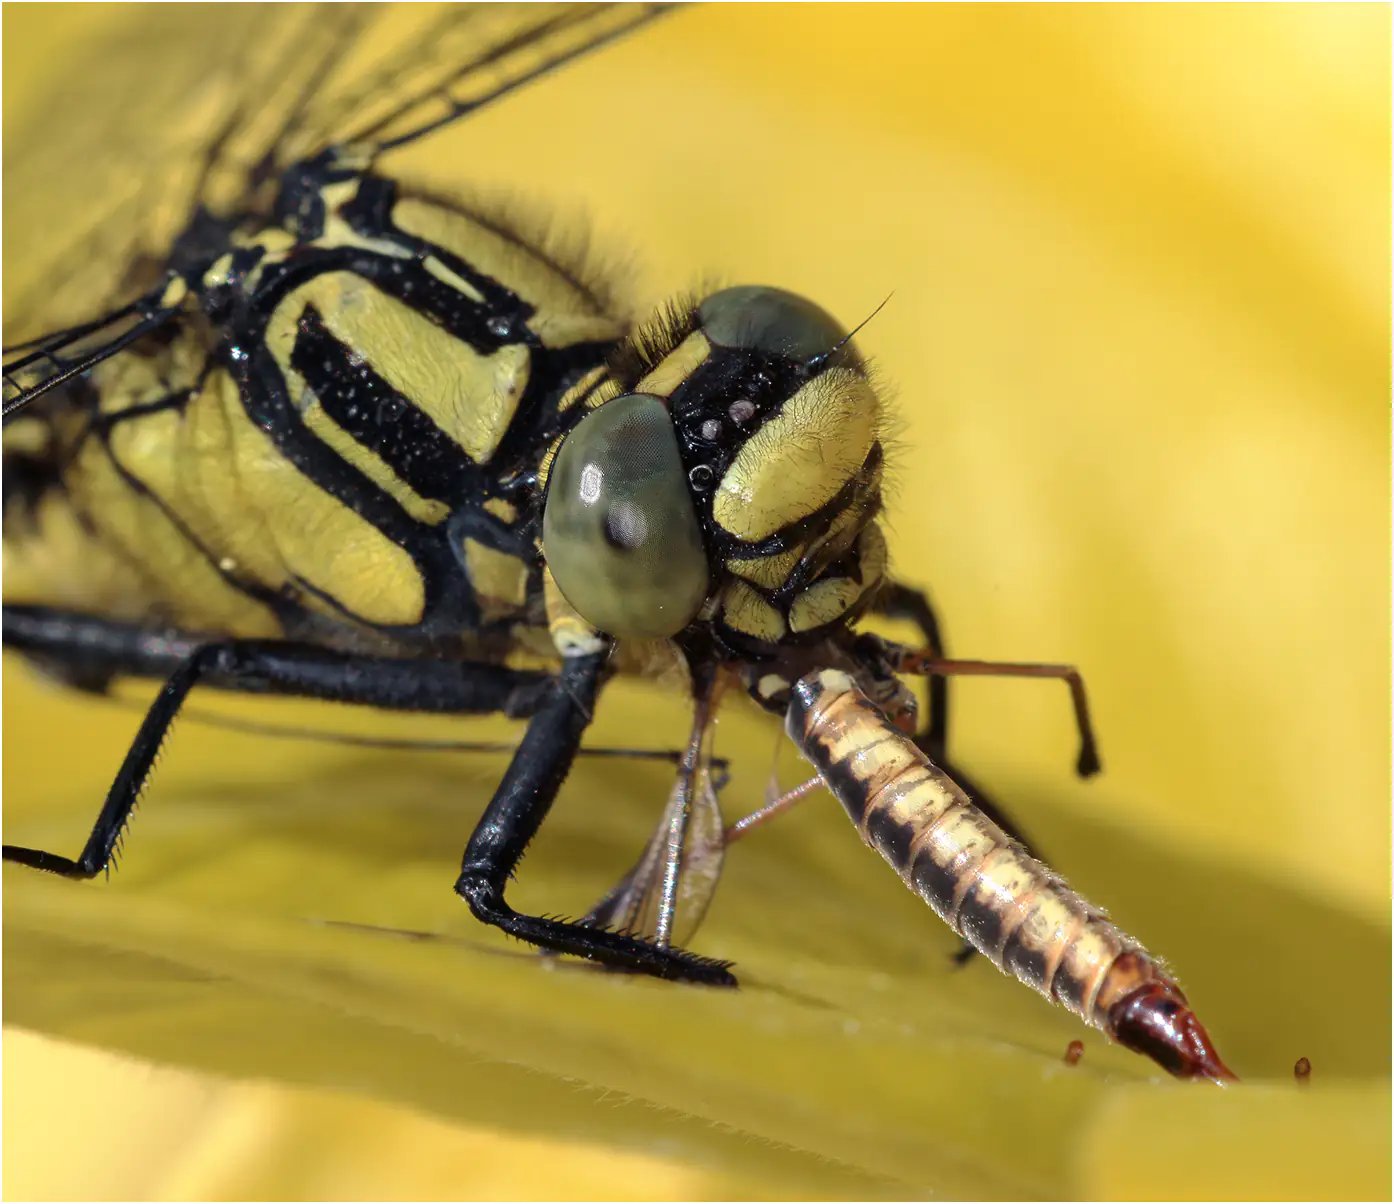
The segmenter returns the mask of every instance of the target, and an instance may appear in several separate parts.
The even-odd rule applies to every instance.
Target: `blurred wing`
[[[308,10],[299,6],[175,5],[134,6],[114,12],[101,31],[79,40],[80,22],[69,20],[73,41],[61,68],[26,90],[20,103],[5,103],[4,157],[4,305],[6,346],[33,339],[43,331],[87,324],[115,301],[124,302],[157,283],[148,271],[140,289],[126,285],[145,256],[162,265],[171,242],[187,220],[211,144],[261,86],[274,51],[297,44]],[[61,8],[17,6],[5,14],[6,85],[9,91],[11,68],[33,42],[44,45],[45,26],[64,21]],[[333,9],[324,19],[338,25],[343,18]]]
[[[725,845],[724,826],[711,774],[705,766],[697,773],[679,877],[677,902],[671,938],[675,945],[684,946],[700,926],[718,884],[724,859]],[[679,784],[675,784],[657,827],[633,869],[583,918],[582,922],[650,940],[655,936],[664,876],[667,841],[674,813],[681,801]]]
[[[158,5],[122,10],[109,29],[76,48],[55,81],[5,118],[5,414],[13,412],[179,315],[164,299],[168,250],[200,206],[219,216],[268,210],[280,175],[291,164],[332,144],[355,142],[374,154],[415,140],[656,16],[662,5]],[[6,18],[6,50],[22,47],[47,6]]]
[[[6,422],[43,394],[86,371],[174,319],[180,311],[184,291],[176,277],[172,289],[159,288],[91,322],[51,333],[4,350],[3,397],[3,418]]]

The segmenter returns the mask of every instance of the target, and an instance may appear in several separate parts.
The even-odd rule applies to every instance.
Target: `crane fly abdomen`
[[[1000,829],[841,670],[827,669],[806,675],[793,689],[785,728],[845,808],[864,839],[941,918],[997,966],[1129,1048],[1149,1056],[1177,1077],[1232,1080],[1182,993],[1157,960]]]

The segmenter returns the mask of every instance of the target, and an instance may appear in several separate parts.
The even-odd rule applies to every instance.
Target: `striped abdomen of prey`
[[[794,686],[785,728],[847,811],[863,837],[950,926],[1001,969],[1071,1011],[1125,1047],[1144,1054],[1177,1077],[1234,1081],[1180,989],[1155,958],[993,823],[859,688],[847,673],[830,669],[809,674]]]

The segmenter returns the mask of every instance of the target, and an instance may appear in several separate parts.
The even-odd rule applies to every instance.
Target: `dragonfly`
[[[164,172],[126,172],[129,189],[94,189],[103,164],[135,152],[129,144],[19,145],[12,180],[70,179],[74,237],[14,306],[17,334],[5,351],[5,644],[73,687],[102,694],[131,676],[162,681],[78,856],[7,843],[4,860],[76,880],[108,873],[173,721],[196,686],[319,699],[406,712],[502,716],[526,722],[521,738],[463,853],[453,887],[477,919],[549,953],[695,985],[735,986],[731,965],[689,950],[732,844],[826,785],[873,846],[976,953],[1176,1075],[1224,1082],[1233,1078],[1166,968],[1033,856],[1005,814],[949,758],[947,679],[963,675],[1028,676],[1067,683],[1080,732],[1079,774],[1100,769],[1083,681],[1073,666],[949,659],[927,594],[892,575],[883,527],[888,405],[860,347],[865,322],[848,326],[813,300],[773,284],[737,284],[678,295],[640,316],[582,248],[515,205],[422,188],[394,171],[394,159],[577,59],[666,16],[664,5],[461,5],[411,12],[404,35],[386,12],[358,7],[149,11],[140,32],[167,43],[170,71],[141,103],[173,112]],[[660,823],[632,870],[579,921],[523,913],[506,900],[507,884],[558,795],[610,683],[629,673],[679,680],[692,706],[692,725]],[[721,816],[712,733],[723,698],[740,692],[778,719],[816,775],[733,825]],[[916,625],[920,642],[902,646],[865,629],[878,616]],[[192,41],[219,49],[197,81],[185,79]],[[82,253],[100,245],[110,267],[84,271]],[[926,718],[907,679],[927,681]]]

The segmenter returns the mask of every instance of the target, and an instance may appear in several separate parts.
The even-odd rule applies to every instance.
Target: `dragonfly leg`
[[[319,646],[288,641],[227,641],[214,645],[191,633],[159,630],[46,608],[7,606],[3,608],[3,643],[66,681],[101,694],[115,678],[130,677],[174,679],[203,648],[223,650],[208,656],[197,676],[200,684],[241,692],[277,694],[355,703],[391,710],[463,714],[503,713],[512,718],[527,717],[545,694],[553,677],[548,672],[512,670],[484,662],[346,655]]]
[[[616,968],[666,978],[718,985],[736,985],[725,964],[627,935],[571,922],[516,913],[504,900],[505,886],[546,816],[569,769],[592,713],[604,666],[605,654],[568,658],[547,699],[536,710],[499,787],[467,844],[455,890],[468,902],[476,918],[511,935],[551,951],[584,957]]]
[[[77,859],[6,843],[2,858],[70,878],[89,879],[109,869],[117,844],[147,783],[156,757],[191,689],[201,681],[277,693],[414,710],[441,710],[457,713],[529,714],[554,679],[545,674],[519,673],[487,664],[403,661],[349,656],[316,646],[274,641],[229,641],[199,646],[182,660],[153,700],[114,780],[83,851]]]

